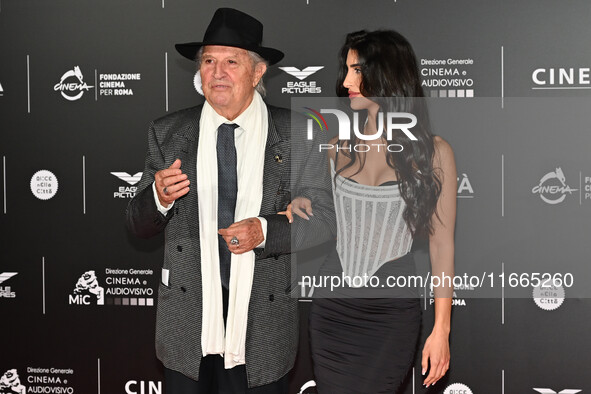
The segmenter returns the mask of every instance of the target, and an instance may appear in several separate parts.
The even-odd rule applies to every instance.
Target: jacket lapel
[[[189,118],[184,128],[173,134],[172,138],[174,138],[172,145],[178,147],[177,156],[182,162],[181,167],[182,171],[187,174],[190,184],[190,189],[189,193],[178,201],[179,205],[178,208],[183,210],[188,216],[182,215],[187,219],[190,236],[198,239],[199,235],[198,221],[199,215],[197,188],[197,180],[196,165],[199,136],[199,125],[202,108],[202,104],[188,114]]]
[[[260,214],[262,215],[276,213],[277,211],[275,204],[278,195],[282,194],[282,189],[289,188],[289,184],[283,185],[282,180],[286,180],[285,174],[289,169],[289,146],[288,141],[281,139],[276,127],[270,110],[268,110],[268,134],[265,154],[263,180],[263,195]],[[289,182],[288,177],[286,182]]]

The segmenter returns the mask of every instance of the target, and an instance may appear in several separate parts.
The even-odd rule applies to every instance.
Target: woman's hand
[[[294,222],[293,221],[293,213],[306,220],[310,220],[308,215],[313,216],[311,202],[308,198],[302,197],[296,197],[287,207],[285,211],[278,212],[278,214],[286,215],[290,223]]]
[[[422,354],[422,374],[424,375],[429,367],[430,363],[429,375],[425,378],[424,385],[428,387],[434,384],[442,377],[443,377],[449,368],[450,361],[449,338],[449,333],[434,329],[431,334],[427,339],[424,346]]]

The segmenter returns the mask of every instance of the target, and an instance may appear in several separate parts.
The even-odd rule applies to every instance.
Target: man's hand
[[[183,196],[189,192],[189,188],[188,186],[190,182],[180,168],[181,166],[181,159],[176,159],[169,168],[158,171],[155,175],[155,185],[159,201],[162,206],[167,207],[177,199]]]
[[[227,244],[230,251],[235,254],[242,254],[252,250],[264,241],[264,237],[261,223],[258,218],[248,218],[234,223],[227,228],[218,230],[218,233],[223,237]],[[234,245],[230,242],[234,236],[238,241],[238,245]]]

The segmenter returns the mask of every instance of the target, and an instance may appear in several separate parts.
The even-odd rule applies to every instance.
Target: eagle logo
[[[141,178],[143,173],[139,172],[134,175],[133,176],[125,172],[111,172],[111,174],[124,181],[133,186],[134,185],[139,182]]]
[[[5,272],[1,274],[0,275],[0,284],[6,281],[17,274],[16,272]]]
[[[315,73],[321,69],[325,67],[323,66],[309,66],[303,69],[304,70],[299,70],[298,68],[289,66],[291,67],[280,67],[278,68],[293,76],[299,79],[299,80],[303,80]]]

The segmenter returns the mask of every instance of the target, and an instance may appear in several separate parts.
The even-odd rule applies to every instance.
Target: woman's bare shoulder
[[[435,159],[438,161],[446,161],[452,159],[454,155],[453,150],[450,144],[446,140],[441,137],[436,135],[433,138],[435,150]]]

